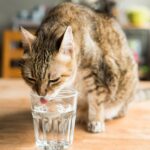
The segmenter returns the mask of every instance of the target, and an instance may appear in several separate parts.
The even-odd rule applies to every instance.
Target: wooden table
[[[75,136],[73,145],[71,146],[69,150],[150,150],[150,101],[143,101],[139,102],[134,102],[129,110],[128,114],[125,118],[113,120],[106,123],[106,132],[98,134],[93,134],[86,132],[84,126],[77,125],[75,131]],[[34,134],[33,130],[32,117],[30,112],[29,89],[24,83],[23,81],[19,80],[2,80],[1,78],[0,83],[0,150],[36,150],[34,142]],[[150,83],[144,83],[143,86],[147,88],[150,87]]]

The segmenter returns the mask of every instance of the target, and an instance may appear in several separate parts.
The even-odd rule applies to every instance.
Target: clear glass
[[[74,130],[76,114],[77,98],[78,92],[73,89],[62,89],[57,96],[53,97],[48,96],[48,102],[46,103],[41,103],[40,98],[42,98],[32,93],[31,96],[32,112],[34,128],[35,138],[36,144],[40,149],[49,150],[60,150],[68,148],[70,144],[71,145],[73,141],[74,134]]]

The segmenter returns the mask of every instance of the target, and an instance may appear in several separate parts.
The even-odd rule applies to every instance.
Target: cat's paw
[[[105,130],[105,124],[99,121],[90,121],[92,122],[88,122],[87,127],[88,131],[94,133],[104,132]]]

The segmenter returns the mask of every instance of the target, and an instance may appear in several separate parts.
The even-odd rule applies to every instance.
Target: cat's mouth
[[[40,97],[40,100],[41,104],[47,104],[48,102],[49,101],[54,98],[56,97],[57,93],[55,92],[52,94],[47,94],[46,96],[42,97]]]
[[[52,94],[49,93],[45,96],[40,97],[40,102],[43,104],[45,104],[52,99],[53,99],[57,96],[58,92],[56,91],[54,92],[52,92]]]
[[[48,101],[52,99],[54,99],[58,96],[56,95],[59,95],[59,92],[63,89],[67,87],[70,87],[70,85],[68,84],[72,83],[73,79],[71,77],[70,80],[62,85],[58,88],[54,90],[52,90],[48,92],[47,93],[45,96],[41,96],[40,100],[42,104],[43,103],[47,103],[45,102]]]
[[[40,97],[40,101],[42,104],[46,104],[48,101],[48,100],[42,97],[41,99]]]

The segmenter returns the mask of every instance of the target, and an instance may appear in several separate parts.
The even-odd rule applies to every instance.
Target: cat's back
[[[65,2],[63,3],[62,3],[58,5],[54,8],[50,10],[47,16],[48,17],[55,16],[56,19],[60,18],[62,19],[66,19],[70,21],[75,21],[71,19],[80,19],[84,17],[84,18],[88,17],[90,20],[90,16],[91,17],[95,16],[95,12],[88,8],[84,6],[69,2]]]
[[[58,5],[49,11],[43,21],[37,33],[37,35],[39,31],[39,37],[45,37],[50,40],[49,41],[50,45],[49,47],[55,49],[57,42],[61,38],[65,31],[67,26],[71,26],[72,28],[75,43],[79,48],[77,49],[86,50],[88,54],[91,49],[96,49],[95,51],[96,56],[101,51],[106,54],[108,49],[112,49],[112,51],[116,51],[116,56],[117,54],[119,58],[120,56],[120,50],[125,43],[123,39],[125,39],[123,33],[120,29],[118,23],[111,17],[106,14],[101,13],[97,13],[91,9],[84,6],[68,2],[66,2]],[[108,41],[112,41],[112,43],[108,43]],[[94,44],[94,47],[90,47],[93,46]],[[112,47],[113,44],[113,49]]]
[[[61,27],[65,26],[65,29],[67,25],[71,25],[73,29],[74,27],[76,31],[77,26],[79,31],[79,27],[81,28],[86,26],[86,27],[90,25],[95,19],[97,16],[97,14],[92,10],[91,9],[81,5],[72,3],[70,2],[65,2],[58,5],[49,11],[44,19],[41,25],[48,24],[49,28],[51,26],[59,27],[57,26]]]

